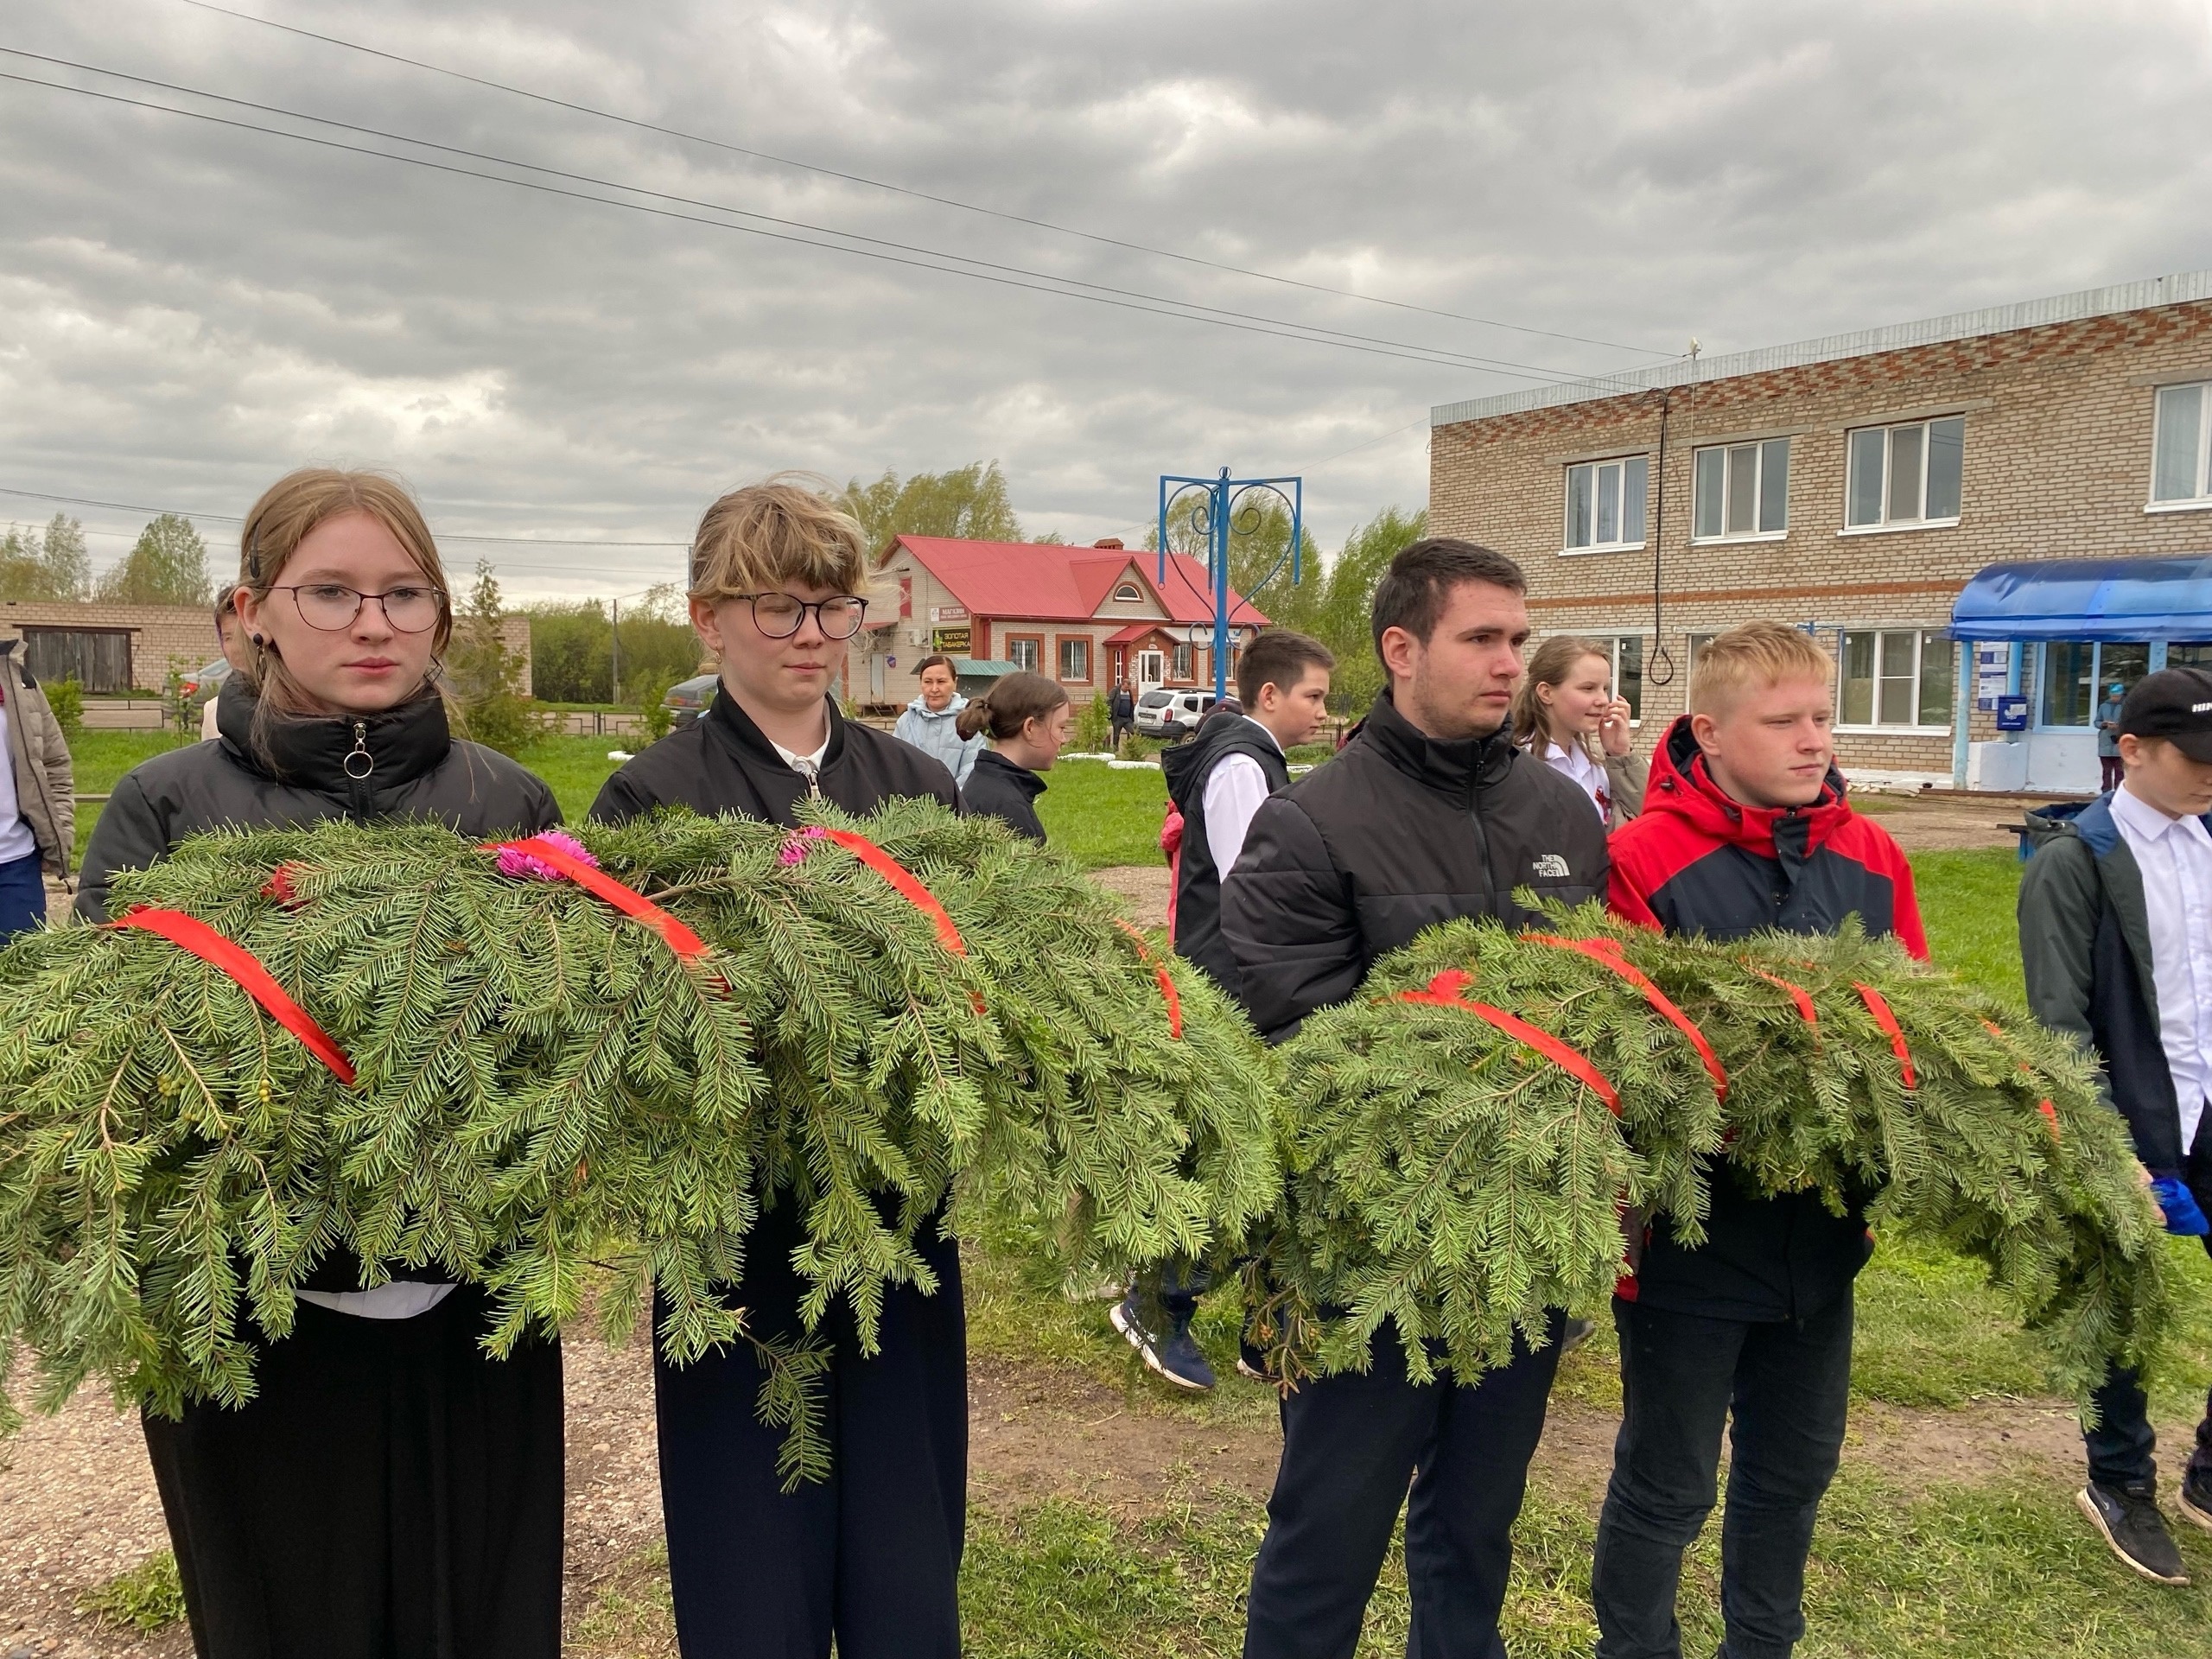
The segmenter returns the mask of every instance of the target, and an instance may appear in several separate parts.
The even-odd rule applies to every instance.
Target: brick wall
[[[160,692],[172,664],[181,671],[195,669],[216,658],[219,653],[211,613],[204,607],[7,601],[0,603],[0,639],[19,639],[25,626],[93,630],[124,629],[130,631],[131,678],[135,690]],[[511,652],[518,654],[522,669],[522,691],[530,695],[530,619],[524,615],[510,615],[502,620],[502,637]]]
[[[1999,561],[2068,556],[2141,556],[2212,551],[2212,512],[2148,512],[2156,385],[2212,375],[2212,302],[2199,300],[1715,380],[1440,425],[1433,431],[1430,522],[1435,533],[1466,537],[1513,555],[1526,569],[1537,631],[1643,636],[1647,668],[1643,730],[1681,712],[1689,637],[1755,618],[1819,625],[1831,649],[1835,628],[1942,627],[1959,590],[1976,570]],[[1844,534],[1847,432],[1853,428],[1949,414],[1966,421],[1961,506],[1957,525]],[[1692,542],[1692,449],[1713,441],[1790,437],[1787,534],[1777,539]],[[1565,468],[1576,461],[1641,454],[1653,458],[1643,548],[1618,552],[1564,554]],[[1838,751],[1848,766],[1949,775],[1953,741],[1948,729],[1924,734],[1842,734]],[[1654,552],[1649,531],[1663,494],[1664,521],[1656,551],[1663,609],[1659,639],[1675,665],[1671,683],[1652,684]],[[1994,736],[1988,714],[1975,714],[1969,736]],[[1664,480],[1656,455],[1665,409]]]

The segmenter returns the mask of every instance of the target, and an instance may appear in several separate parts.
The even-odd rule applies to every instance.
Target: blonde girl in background
[[[1613,693],[1610,652],[1599,643],[1571,635],[1545,640],[1531,657],[1513,703],[1514,742],[1583,788],[1609,831],[1642,812],[1649,762],[1634,753],[1630,705]]]
[[[198,1401],[175,1421],[148,1414],[143,1425],[200,1659],[558,1659],[563,1489],[563,1370],[557,1338],[527,1338],[504,1361],[480,1345],[492,1322],[486,1293],[416,1268],[371,1287],[351,1252],[332,1248],[305,1280],[289,1335],[254,1333],[256,1395],[238,1408]],[[113,876],[153,864],[189,836],[220,827],[296,826],[330,820],[432,820],[474,838],[535,834],[560,822],[551,790],[512,760],[452,734],[436,677],[453,622],[449,586],[422,512],[400,483],[375,474],[313,467],[282,478],[253,505],[245,524],[235,607],[247,638],[243,668],[226,677],[215,702],[217,739],[143,762],[118,782],[86,849],[78,911],[100,922]]]

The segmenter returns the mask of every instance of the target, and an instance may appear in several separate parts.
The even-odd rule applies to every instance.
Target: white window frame
[[[2212,510],[2212,380],[2159,387],[2154,391],[2154,426],[2150,497],[2144,511],[2157,513]],[[2195,492],[2191,496],[2158,497],[2158,462],[2169,407],[2169,396],[2182,393],[2195,393],[2197,400],[2197,427]]]
[[[1695,543],[1781,540],[1787,537],[1789,525],[1788,489],[1790,439],[1785,436],[1700,447],[1693,451],[1691,492],[1692,543]],[[1744,454],[1751,456],[1751,529],[1733,531],[1726,528],[1731,483]],[[1720,530],[1707,531],[1698,529],[1700,477],[1709,456],[1720,466]],[[1769,529],[1762,524],[1765,501],[1765,484],[1770,453],[1778,450],[1784,477],[1781,524]]]
[[[1056,642],[1056,657],[1060,683],[1091,683],[1091,652],[1093,642],[1087,635],[1063,635]],[[1070,647],[1078,648],[1082,658],[1081,673],[1071,673]]]
[[[1637,645],[1637,690],[1635,707],[1632,710],[1631,727],[1642,724],[1641,709],[1643,688],[1643,676],[1646,663],[1646,655],[1643,649],[1644,637],[1639,634],[1600,636],[1608,648],[1609,669],[1609,684],[1615,697],[1621,696],[1621,665],[1624,645],[1631,644]]]
[[[1033,673],[1039,672],[1038,664],[1041,658],[1042,640],[1036,635],[1007,637],[1007,659],[1014,663],[1018,668]],[[1029,660],[1023,661],[1025,652]]]
[[[1179,642],[1172,645],[1169,653],[1167,679],[1172,682],[1195,683],[1197,677],[1196,667],[1197,647],[1190,644]]]
[[[1649,454],[1639,453],[1570,464],[1564,469],[1562,504],[1562,554],[1575,556],[1636,550],[1645,548],[1649,512]],[[1575,544],[1573,515],[1577,474],[1588,474],[1591,482],[1591,541]],[[1638,504],[1637,533],[1632,541],[1620,534],[1626,527],[1627,480],[1632,468],[1642,474],[1643,482],[1637,497]],[[1609,485],[1613,493],[1614,540],[1597,540],[1603,513],[1603,499]]]
[[[1963,505],[1963,478],[1964,416],[1955,415],[1849,429],[1845,434],[1844,525],[1839,536],[1879,534],[1955,527],[1961,521],[1960,512],[1933,518],[1927,516],[1932,428],[1956,422],[1961,430],[1961,511]],[[1853,453],[1860,436],[1872,432],[1882,434],[1881,518],[1855,524],[1850,519],[1853,495]],[[1895,518],[1891,517],[1891,474],[1894,461],[1897,433],[1916,430],[1920,433],[1919,517]]]
[[[1920,627],[1871,627],[1841,629],[1835,657],[1835,731],[1842,734],[1945,737],[1954,730],[1959,668],[1956,642],[1942,637],[1939,630]],[[1870,722],[1845,723],[1842,717],[1851,639],[1870,636],[1875,639]],[[1899,638],[1911,639],[1913,654],[1909,696],[1911,719],[1901,721],[1883,719],[1885,639]],[[1950,654],[1952,688],[1940,722],[1920,723],[1919,714],[1930,646]]]
[[[1124,582],[1117,586],[1112,594],[1112,602],[1122,603],[1140,603],[1143,601],[1144,594],[1135,583]]]

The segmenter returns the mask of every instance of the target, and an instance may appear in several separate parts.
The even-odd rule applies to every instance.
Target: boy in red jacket
[[[1624,1385],[1624,1418],[1592,1563],[1599,1659],[1678,1659],[1682,1649],[1675,1611],[1681,1556],[1712,1511],[1723,1423],[1733,1414],[1732,1457],[1723,1536],[1724,1659],[1784,1659],[1804,1632],[1802,1587],[1817,1509],[1836,1468],[1846,1424],[1855,1277],[1872,1249],[1860,1206],[1834,1217],[1815,1192],[1759,1198],[1715,1160],[1706,1244],[1685,1249],[1663,1221],[1649,1229],[1614,1302]],[[1728,938],[1763,931],[1829,933],[1854,914],[1870,935],[1894,935],[1914,957],[1927,956],[1909,865],[1891,836],[1851,809],[1833,765],[1833,663],[1808,634],[1775,623],[1751,623],[1720,634],[1700,651],[1688,688],[1691,713],[1675,722],[1654,758],[1643,813],[1612,836],[1610,906],[1619,916],[1664,931]]]

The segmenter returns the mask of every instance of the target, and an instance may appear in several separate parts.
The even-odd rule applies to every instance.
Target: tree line
[[[213,597],[205,543],[189,520],[175,513],[162,513],[145,525],[126,557],[94,579],[80,521],[58,512],[42,529],[12,526],[0,543],[0,601],[83,602],[181,606],[210,606]]]

